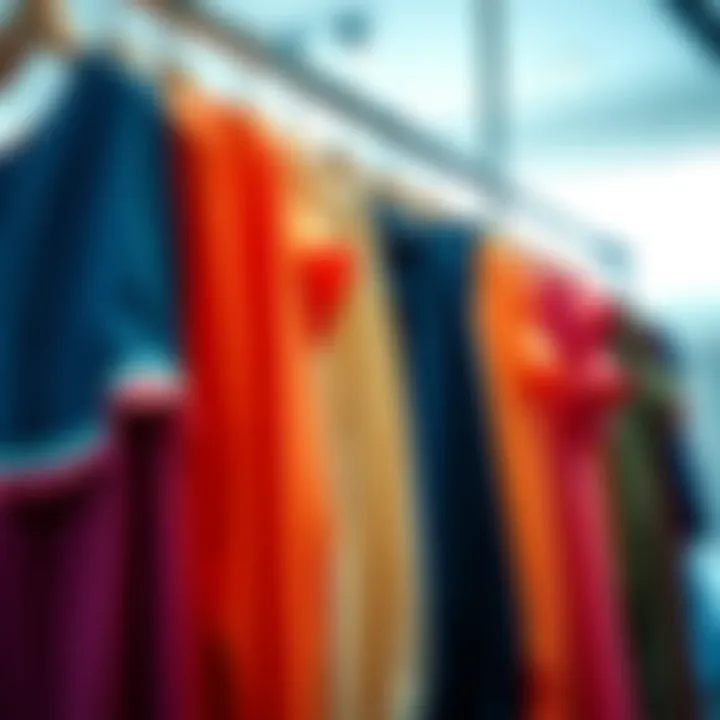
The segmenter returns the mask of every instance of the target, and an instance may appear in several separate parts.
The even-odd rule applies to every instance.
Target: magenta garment
[[[184,660],[179,535],[177,523],[177,422],[168,413],[140,415],[116,423],[112,443],[83,466],[66,472],[65,482],[2,487],[0,502],[0,717],[4,720],[110,720],[114,718],[172,720],[183,718]]]
[[[636,717],[634,694],[613,559],[613,542],[603,469],[605,428],[622,393],[622,380],[619,371],[604,348],[611,326],[608,309],[579,285],[558,274],[548,274],[542,281],[541,300],[545,321],[555,340],[567,382],[550,404],[551,454],[555,467],[554,479],[567,566],[568,592],[576,684],[578,716],[586,720],[627,720]]]

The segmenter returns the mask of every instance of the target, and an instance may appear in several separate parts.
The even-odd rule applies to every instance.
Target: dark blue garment
[[[500,719],[517,717],[519,704],[518,671],[512,605],[494,495],[495,481],[490,434],[469,327],[474,256],[479,249],[476,231],[459,223],[437,222],[408,218],[393,209],[383,208],[378,214],[379,233],[391,280],[411,393],[420,500],[423,518],[429,612],[430,693],[427,716],[433,720]]]
[[[81,453],[103,434],[111,387],[141,373],[164,373],[174,368],[175,336],[171,215],[167,132],[153,95],[101,58],[87,58],[77,63],[69,92],[49,123],[13,153],[0,159],[0,475],[8,477],[48,467]]]

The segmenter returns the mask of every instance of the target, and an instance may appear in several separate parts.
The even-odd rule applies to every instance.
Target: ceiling
[[[720,70],[667,11],[662,0],[508,0],[509,66],[507,85],[514,121],[513,143],[519,155],[575,153],[579,146],[602,151],[652,148],[655,144],[720,141]],[[239,5],[236,0],[206,0],[207,6],[256,25],[263,32],[279,34],[302,25],[317,29],[308,33],[307,55],[327,72],[335,74],[440,132],[470,144],[480,108],[473,97],[472,0],[355,0],[354,5],[364,7],[375,21],[373,39],[362,51],[344,49],[323,31],[320,21],[352,0],[269,0]]]
[[[637,260],[636,291],[655,305],[666,296],[720,297],[715,271],[720,264],[720,214],[716,211],[720,172],[720,68],[665,7],[670,0],[505,0],[509,24],[509,63],[505,87],[512,104],[511,156],[513,173],[547,196],[632,243]],[[475,136],[485,114],[473,94],[472,0],[204,0],[208,8],[276,37],[303,26],[309,29],[306,57],[321,68],[453,142],[476,149]],[[322,21],[347,3],[367,9],[374,21],[372,40],[361,50],[344,48],[324,30]],[[242,79],[231,63],[209,64],[209,76],[229,87],[267,97],[266,89],[248,89],[253,80]],[[89,16],[112,17],[105,8],[128,0],[65,0]],[[390,157],[387,148],[379,148],[377,157],[401,166],[408,158]],[[300,103],[289,112],[294,124],[304,112]]]
[[[536,162],[575,156],[581,149],[588,157],[616,152],[652,152],[658,147],[713,144],[720,142],[720,68],[666,8],[670,0],[505,0],[508,30],[508,70],[505,86],[512,112],[512,145],[517,162]],[[468,147],[477,147],[476,136],[484,115],[473,78],[472,5],[480,0],[221,0],[199,0],[228,19],[248,22],[260,31],[277,36],[304,26],[307,57],[325,71],[353,84],[376,99],[408,115],[432,130]],[[347,6],[362,8],[372,19],[373,34],[362,50],[345,48],[323,28],[323,21]],[[128,5],[128,0],[64,0],[81,20],[118,17],[108,9]]]

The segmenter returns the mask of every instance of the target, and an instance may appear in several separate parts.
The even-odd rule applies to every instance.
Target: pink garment
[[[578,283],[558,273],[549,273],[541,280],[540,299],[544,320],[556,343],[566,382],[552,397],[543,398],[548,410],[551,458],[555,466],[554,479],[568,578],[568,601],[575,672],[576,716],[585,720],[628,720],[637,716],[625,631],[623,625],[613,557],[612,536],[607,504],[603,464],[605,431],[615,406],[622,400],[625,380],[604,345],[612,326],[611,307]]]

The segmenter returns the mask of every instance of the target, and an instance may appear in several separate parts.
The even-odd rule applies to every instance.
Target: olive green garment
[[[619,566],[623,574],[626,622],[633,650],[634,667],[643,705],[643,717],[649,720],[676,720],[694,717],[683,639],[682,619],[677,592],[677,556],[664,473],[658,448],[663,439],[657,436],[658,418],[665,415],[674,401],[674,385],[660,358],[654,352],[648,333],[625,318],[619,331],[617,348],[632,388],[630,400],[617,417],[612,436],[609,473],[615,509],[615,521],[618,537]]]

